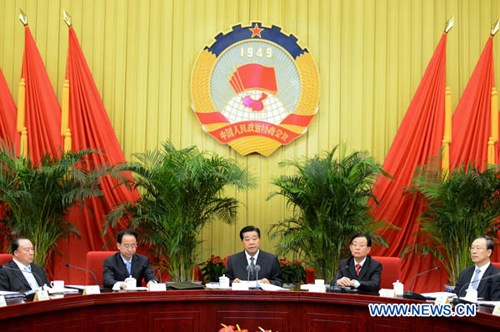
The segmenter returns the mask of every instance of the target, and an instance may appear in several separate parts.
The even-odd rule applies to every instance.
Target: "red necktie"
[[[355,267],[356,271],[356,275],[359,276],[361,268],[361,265],[360,264],[356,264]]]

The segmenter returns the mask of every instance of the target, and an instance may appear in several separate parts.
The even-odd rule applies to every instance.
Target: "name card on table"
[[[235,283],[233,281],[232,286],[232,290],[249,290],[249,284],[245,282]]]
[[[2,295],[0,295],[0,307],[8,306],[7,305],[7,304],[4,296]]]
[[[166,285],[166,283],[150,283],[150,285],[148,287],[148,291],[165,291],[167,290]]]
[[[492,315],[499,316],[500,316],[500,305],[498,304],[496,305],[495,306],[492,312]]]
[[[395,298],[396,296],[394,289],[385,289],[383,288],[379,290],[379,295],[380,297]]]
[[[92,285],[90,286],[85,286],[84,288],[83,295],[86,295],[101,294],[99,285]]]
[[[434,304],[439,305],[451,304],[450,303],[449,296],[445,295],[437,295],[435,299]]]
[[[41,301],[50,300],[49,295],[47,290],[44,290],[40,288],[41,289],[37,290],[33,299],[33,301]]]

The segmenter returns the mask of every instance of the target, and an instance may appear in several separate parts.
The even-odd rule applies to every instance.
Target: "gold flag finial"
[[[28,19],[26,15],[22,9],[20,9],[20,11],[19,18],[23,25],[26,26],[28,25]]]
[[[454,22],[454,17],[452,17],[445,23],[445,27],[444,32],[447,33],[453,28]]]
[[[498,20],[497,20],[495,24],[492,25],[491,30],[491,36],[495,36],[495,34],[499,31],[500,25],[500,19]]]
[[[64,22],[65,22],[68,27],[68,28],[72,26],[72,19],[68,12],[64,9],[63,10]]]

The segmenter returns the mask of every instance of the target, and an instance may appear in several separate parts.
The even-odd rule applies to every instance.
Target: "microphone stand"
[[[68,263],[66,263],[65,266],[69,268],[74,268],[88,273],[92,275],[94,279],[95,283],[95,285],[99,285],[97,278],[95,274],[92,270],[85,268],[81,267]]]
[[[465,288],[469,286],[472,282],[472,281],[465,283],[459,290],[456,294],[457,294],[457,302],[463,301],[464,302],[469,303],[473,303],[462,297],[460,295]],[[500,276],[500,273],[495,273],[495,274],[487,276],[483,276],[480,280],[476,281],[478,282],[478,286],[479,288],[479,284],[484,280],[488,280]]]
[[[250,280],[250,273],[253,272],[254,268],[250,265],[247,265],[246,269],[247,271],[247,279],[249,283]]]
[[[43,290],[46,285],[38,275],[32,271],[21,271],[18,267],[18,269],[8,267],[4,265],[3,264],[0,268],[12,271],[21,273],[26,272],[32,274],[36,280],[39,286],[39,288],[35,290],[32,289],[23,293],[26,299],[28,299],[32,300],[34,296],[35,293],[39,290]]]
[[[260,265],[255,265],[254,269],[256,273],[256,288],[259,288],[259,283],[258,272],[259,272],[261,268],[260,269]]]
[[[435,266],[434,268],[418,273],[414,275],[410,282],[410,287],[409,285],[408,291],[403,293],[403,298],[419,300],[426,301],[427,299],[428,298],[422,295],[411,291],[413,283],[417,277],[440,269],[442,267],[438,266]]]

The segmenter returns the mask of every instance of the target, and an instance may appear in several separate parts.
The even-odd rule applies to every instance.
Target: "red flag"
[[[380,176],[375,183],[374,193],[381,203],[377,206],[371,201],[373,217],[379,220],[384,220],[400,228],[400,230],[384,229],[380,233],[388,242],[389,248],[376,247],[372,251],[373,255],[399,256],[406,245],[422,240],[415,238],[415,232],[419,229],[417,220],[422,210],[421,203],[404,193],[404,188],[409,187],[417,166],[424,164],[433,156],[439,155],[444,132],[446,48],[447,34],[443,33],[419,86],[413,98],[384,162],[383,169],[393,176],[393,180]],[[402,280],[407,283],[417,273],[432,267],[432,258],[412,255],[403,261]],[[434,273],[429,276],[423,275],[415,282],[413,290],[418,291],[422,290],[424,284],[426,290],[442,290],[447,276]]]
[[[274,67],[268,67],[255,63],[251,63],[238,67],[229,81],[234,90],[239,93],[245,90],[255,88],[255,89],[266,90],[272,93],[277,93],[277,87]]]
[[[487,41],[482,53],[471,77],[454,113],[452,120],[452,139],[450,147],[450,168],[453,169],[462,164],[472,163],[479,167],[484,167],[487,163],[487,147],[488,139],[491,133],[491,90],[494,85],[492,44],[493,38],[491,35]]]
[[[56,156],[60,155],[62,147],[62,136],[60,135],[61,111],[58,101],[51,84],[41,57],[30,30],[28,26],[25,26],[25,46],[23,58],[22,73],[21,77],[25,79],[26,85],[25,118],[25,126],[28,132],[28,155],[35,165],[40,163],[45,154]]]
[[[8,144],[13,143],[15,147],[19,142],[19,135],[16,130],[16,120],[17,122],[16,108],[15,104],[4,77],[3,73],[0,68],[0,138]]]
[[[70,26],[66,77],[69,81],[69,125],[72,136],[72,150],[77,151],[89,148],[97,150],[102,153],[92,155],[94,164],[108,163],[112,166],[126,161],[118,141],[80,46],[74,29]],[[116,187],[116,182],[109,178],[105,178],[100,187],[103,192],[103,197],[87,201],[90,209],[75,208],[69,212],[69,220],[74,223],[82,235],[81,239],[72,238],[63,242],[59,247],[64,256],[54,257],[58,276],[65,275],[65,280],[81,284],[85,282],[85,276],[72,273],[63,267],[65,262],[70,262],[76,265],[85,266],[85,259],[87,251],[100,250],[107,244],[111,245],[110,249],[115,250],[116,241],[112,237],[112,232],[108,232],[108,238],[104,239],[101,234],[105,215],[116,205],[125,201],[136,201],[139,197],[138,191],[129,191],[123,186]]]
[[[454,113],[452,120],[452,141],[450,147],[450,165],[451,169],[455,168],[462,164],[467,164],[471,163],[482,169],[487,165],[488,150],[487,146],[489,137],[491,136],[491,92],[492,88],[495,84],[494,79],[493,54],[493,37],[489,36],[482,53]],[[500,260],[500,254],[497,249],[492,255],[492,260],[496,261]],[[496,152],[496,162],[499,163],[499,151],[497,147]]]

